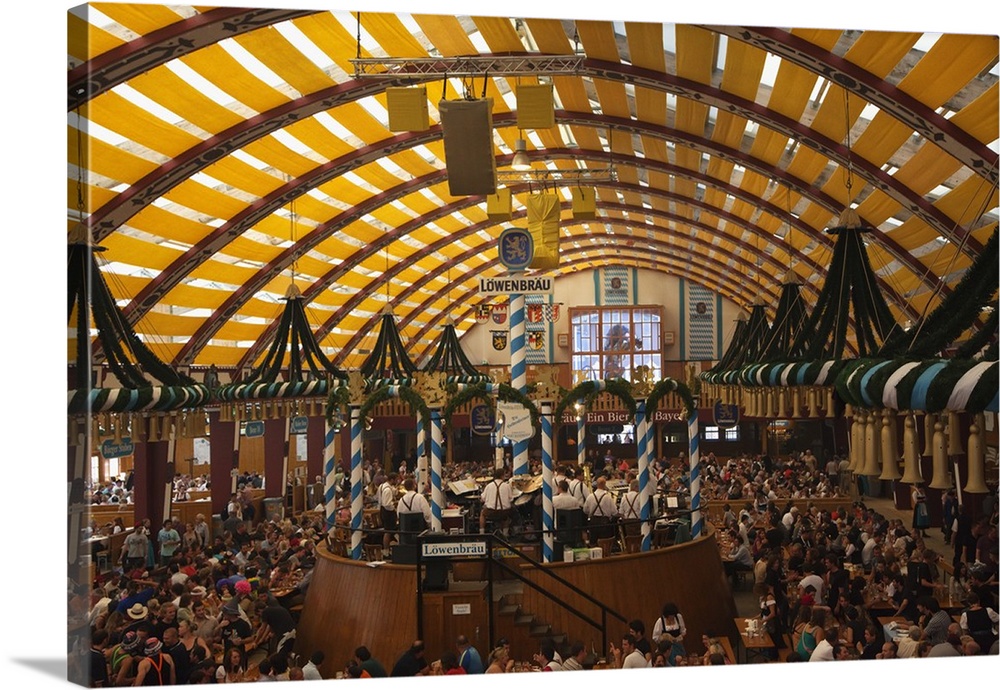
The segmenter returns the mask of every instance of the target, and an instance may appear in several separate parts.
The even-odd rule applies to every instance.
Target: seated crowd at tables
[[[759,596],[762,628],[771,636],[775,655],[782,655],[786,661],[861,659],[997,654],[998,584],[996,509],[974,526],[978,547],[973,552],[956,545],[952,580],[945,579],[946,560],[925,545],[921,530],[906,527],[900,519],[889,519],[861,502],[832,511],[818,509],[807,501],[769,500],[761,510],[754,502],[743,503],[737,512],[727,503],[717,526],[727,574],[736,588],[740,577],[752,577],[754,592]],[[878,618],[895,619],[883,625]]]

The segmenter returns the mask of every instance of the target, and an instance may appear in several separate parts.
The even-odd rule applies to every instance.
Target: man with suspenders
[[[431,524],[431,511],[430,506],[424,495],[416,491],[416,482],[412,477],[408,477],[402,482],[406,493],[398,500],[396,509],[398,515],[419,513],[423,514],[426,526]]]
[[[597,485],[595,491],[588,496],[584,504],[584,512],[587,516],[590,524],[594,527],[608,525],[618,516],[618,509],[615,504],[613,497],[606,488],[607,479],[602,476],[597,478]],[[593,539],[605,538],[613,535],[613,530],[606,527],[591,529],[591,535]]]
[[[508,480],[510,472],[508,468],[504,467],[498,471],[496,476],[484,487],[481,496],[483,507],[480,514],[480,532],[485,534],[487,519],[491,517],[501,521],[501,529],[505,531],[509,524],[512,502],[512,491]]]
[[[134,685],[139,686],[176,685],[176,678],[173,659],[170,655],[162,652],[162,643],[155,637],[147,638],[144,650],[144,657],[139,663]]]

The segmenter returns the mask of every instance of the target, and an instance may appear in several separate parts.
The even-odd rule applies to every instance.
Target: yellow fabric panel
[[[224,193],[210,188],[202,184],[189,180],[179,185],[164,195],[165,199],[210,216],[226,219],[230,218],[245,207],[246,203],[238,199],[231,197]]]
[[[677,145],[674,150],[674,161],[676,165],[694,171],[700,170],[701,160],[701,152],[685,146]]]
[[[234,285],[242,285],[247,282],[257,273],[257,269],[209,260],[202,263],[189,273],[188,277]]]
[[[310,94],[332,86],[336,83],[328,75],[294,47],[278,30],[271,26],[266,26],[244,34],[234,36],[233,39],[301,94]]]
[[[219,366],[232,366],[237,364],[246,353],[246,349],[241,347],[214,345],[211,344],[204,347],[199,353],[196,361],[199,363],[213,363]]]
[[[195,52],[179,58],[185,64],[220,89],[233,97],[234,101],[240,102],[259,112],[265,112],[289,101],[288,97],[251,73],[237,60],[217,43],[203,48]]]
[[[550,19],[526,18],[525,22],[531,32],[540,52],[552,54],[570,54],[573,48],[560,20]]]
[[[603,114],[615,117],[630,118],[631,114],[628,105],[628,100],[624,85],[600,79],[595,79],[594,83]],[[614,137],[614,143],[617,149],[622,141],[631,139],[626,135]],[[630,142],[627,149],[631,152]]]
[[[668,161],[668,150],[664,140],[649,136],[642,136],[641,139],[644,154],[647,159],[664,163]]]
[[[716,35],[712,32],[693,25],[679,24],[675,26],[676,44],[676,71],[678,76],[705,84],[710,84],[716,44]]]
[[[184,18],[167,5],[156,5],[141,3],[106,3],[98,2],[90,5],[116,22],[140,35],[147,34],[180,21]]]
[[[620,60],[615,32],[612,23],[608,21],[588,20],[577,20],[575,24],[581,43],[588,58],[616,62]]]
[[[681,131],[687,132],[699,136],[703,136],[708,113],[708,106],[685,98],[678,98],[677,102],[675,122],[675,128]]]
[[[853,94],[848,94],[848,102],[845,110],[844,89],[837,85],[830,85],[811,125],[812,128],[836,142],[842,142],[846,139],[847,127],[846,115],[849,111],[852,123],[856,123],[859,116],[867,104],[865,100]]]
[[[1000,129],[1000,110],[997,106],[1000,88],[995,81],[987,90],[971,103],[963,108],[950,119],[951,123],[959,127],[983,143],[990,143],[996,140],[998,129]]]
[[[83,187],[84,210],[91,213],[93,209],[100,208],[115,198],[117,194],[107,189],[85,185]],[[74,221],[70,226],[71,229],[79,217],[77,213],[78,202],[77,187],[77,179],[67,179],[66,196],[67,209],[72,209],[72,217]]]
[[[278,170],[293,177],[297,177],[317,167],[317,162],[289,148],[273,136],[266,136],[249,143],[243,149],[246,153],[272,165]],[[276,179],[273,175],[261,174],[272,179]]]
[[[377,39],[380,45],[391,55],[399,57],[426,57],[427,53],[420,44],[395,14],[374,12],[362,14],[362,25],[367,32]],[[351,36],[345,37],[352,51],[355,45]],[[330,22],[340,27],[337,21]]]
[[[130,80],[129,85],[152,100],[208,132],[217,133],[235,125],[243,120],[240,116],[203,95],[170,69],[161,66]]]
[[[715,126],[713,130],[711,140],[730,147],[737,150],[742,142],[747,122],[745,118],[737,116],[727,112],[718,111]]]
[[[723,90],[750,100],[755,98],[763,70],[767,53],[756,47],[738,40],[728,39],[726,50],[726,57],[721,85]]]
[[[68,55],[82,61],[87,61],[123,44],[123,41],[116,36],[102,29],[93,26],[84,20],[70,13],[67,13],[67,33]]]
[[[203,170],[204,174],[228,185],[258,197],[266,196],[281,186],[282,180],[232,156],[227,156],[208,166]]]
[[[925,141],[920,148],[892,177],[898,181],[911,188],[921,194],[925,194],[962,167],[960,161],[945,153],[933,143]]]
[[[373,243],[383,235],[382,231],[361,220],[357,220],[349,225],[344,231],[346,234],[359,240],[366,244]]]
[[[790,31],[792,35],[796,36],[827,50],[832,50],[842,36],[843,32],[837,29],[801,28],[797,28]]]
[[[984,211],[996,208],[998,201],[997,187],[976,176],[967,179],[943,197],[933,204],[938,210],[942,211],[958,225],[965,226],[979,219]]]
[[[666,71],[663,43],[663,28],[661,24],[645,22],[625,22],[626,35],[632,64],[638,67],[662,72]]]
[[[944,34],[903,79],[896,86],[930,107],[937,108],[985,68],[996,61],[998,52],[998,36]]]
[[[108,91],[91,100],[87,108],[87,115],[92,121],[105,127],[152,150],[172,158],[182,153],[200,142],[198,138],[134,105],[113,91]]]
[[[787,61],[782,61],[779,67],[774,81],[774,85],[768,100],[768,108],[796,120],[800,118],[814,86],[817,80],[816,74]]]
[[[900,246],[910,250],[920,247],[934,240],[939,235],[936,231],[931,229],[924,223],[913,216],[901,225],[885,234],[896,241]],[[926,255],[919,260],[925,262],[932,260],[931,255]]]
[[[330,113],[337,121],[368,144],[393,136],[383,125],[376,120],[359,104],[355,102],[339,106]]]
[[[489,49],[489,52],[498,53],[523,51],[524,47],[514,28],[512,21],[506,17],[472,16],[474,21]]]
[[[195,244],[202,240],[212,228],[189,218],[183,217],[154,205],[148,205],[139,213],[129,219],[128,225],[136,229],[149,233],[154,236],[169,238],[185,244]]]
[[[102,268],[102,272],[103,278],[108,285],[113,295],[116,299],[131,299],[150,283],[151,279],[143,277],[114,274],[109,270]]]
[[[982,244],[985,244],[989,239],[993,232],[997,229],[998,225],[997,223],[992,223],[973,231],[972,235]]]
[[[552,194],[531,194],[524,199],[528,210],[527,228],[531,234],[534,241],[534,256],[530,264],[531,268],[549,269],[557,267],[559,263],[559,225],[560,213],[559,196]]]
[[[900,210],[901,206],[898,202],[880,190],[874,190],[858,207],[859,215],[878,227],[888,218],[892,216]]]
[[[906,55],[920,37],[921,33],[909,32],[897,32],[875,31],[868,30],[864,32],[854,43],[844,56],[847,60],[880,77],[885,77]]]
[[[223,251],[230,256],[236,256],[251,261],[256,261],[267,263],[276,257],[282,251],[279,247],[255,241],[250,239],[245,235],[240,235],[235,237],[228,243]]]
[[[557,104],[561,102],[563,109],[572,112],[586,112],[590,110],[589,102],[585,87],[580,79],[575,77],[554,77],[553,82],[556,88]],[[579,142],[581,137],[575,131],[581,128],[575,128],[574,132]]]
[[[94,137],[85,140],[85,159],[89,153],[88,163],[91,171],[120,182],[134,183],[157,168],[155,163],[115,146],[110,145]],[[69,142],[71,142],[69,157],[71,163],[76,165],[76,132],[75,128],[69,128]]]
[[[792,175],[808,182],[813,182],[817,177],[825,168],[829,160],[825,156],[806,146],[800,146],[795,153],[787,168],[787,172]]]
[[[436,46],[443,56],[471,55],[479,53],[455,16],[413,14],[413,18],[431,43]]]
[[[113,233],[100,242],[107,249],[102,258],[109,260],[120,261],[127,264],[138,265],[155,270],[163,270],[182,254],[179,250],[148,242],[119,233]]]
[[[147,312],[134,327],[137,333],[141,333],[164,337],[185,336],[189,337],[204,323],[204,319],[159,312]]]
[[[161,305],[174,305],[184,307],[192,307],[207,308],[213,310],[217,309],[230,295],[229,291],[224,290],[196,287],[186,284],[180,284],[169,291],[161,301]]]
[[[243,322],[228,321],[213,335],[213,339],[224,341],[256,342],[264,335],[264,327],[258,324],[254,324]],[[267,350],[273,342],[273,338],[264,345]]]
[[[394,162],[394,163],[416,177],[420,177],[435,172],[436,168],[428,163],[417,153],[411,149],[394,154],[388,158]]]
[[[777,163],[784,151],[788,143],[788,138],[764,126],[759,126],[750,150],[750,155],[773,165]]]

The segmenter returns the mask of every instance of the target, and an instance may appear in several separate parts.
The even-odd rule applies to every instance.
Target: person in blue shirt
[[[465,670],[467,674],[482,674],[485,670],[480,654],[476,648],[472,646],[465,635],[459,635],[456,640],[456,644],[459,655],[459,664]]]

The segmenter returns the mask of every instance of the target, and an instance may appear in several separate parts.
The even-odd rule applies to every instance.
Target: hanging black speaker
[[[492,132],[492,99],[487,98],[478,100],[440,100],[438,105],[443,133],[446,166],[450,193],[455,196],[483,195],[494,194],[496,190],[496,172]]]

